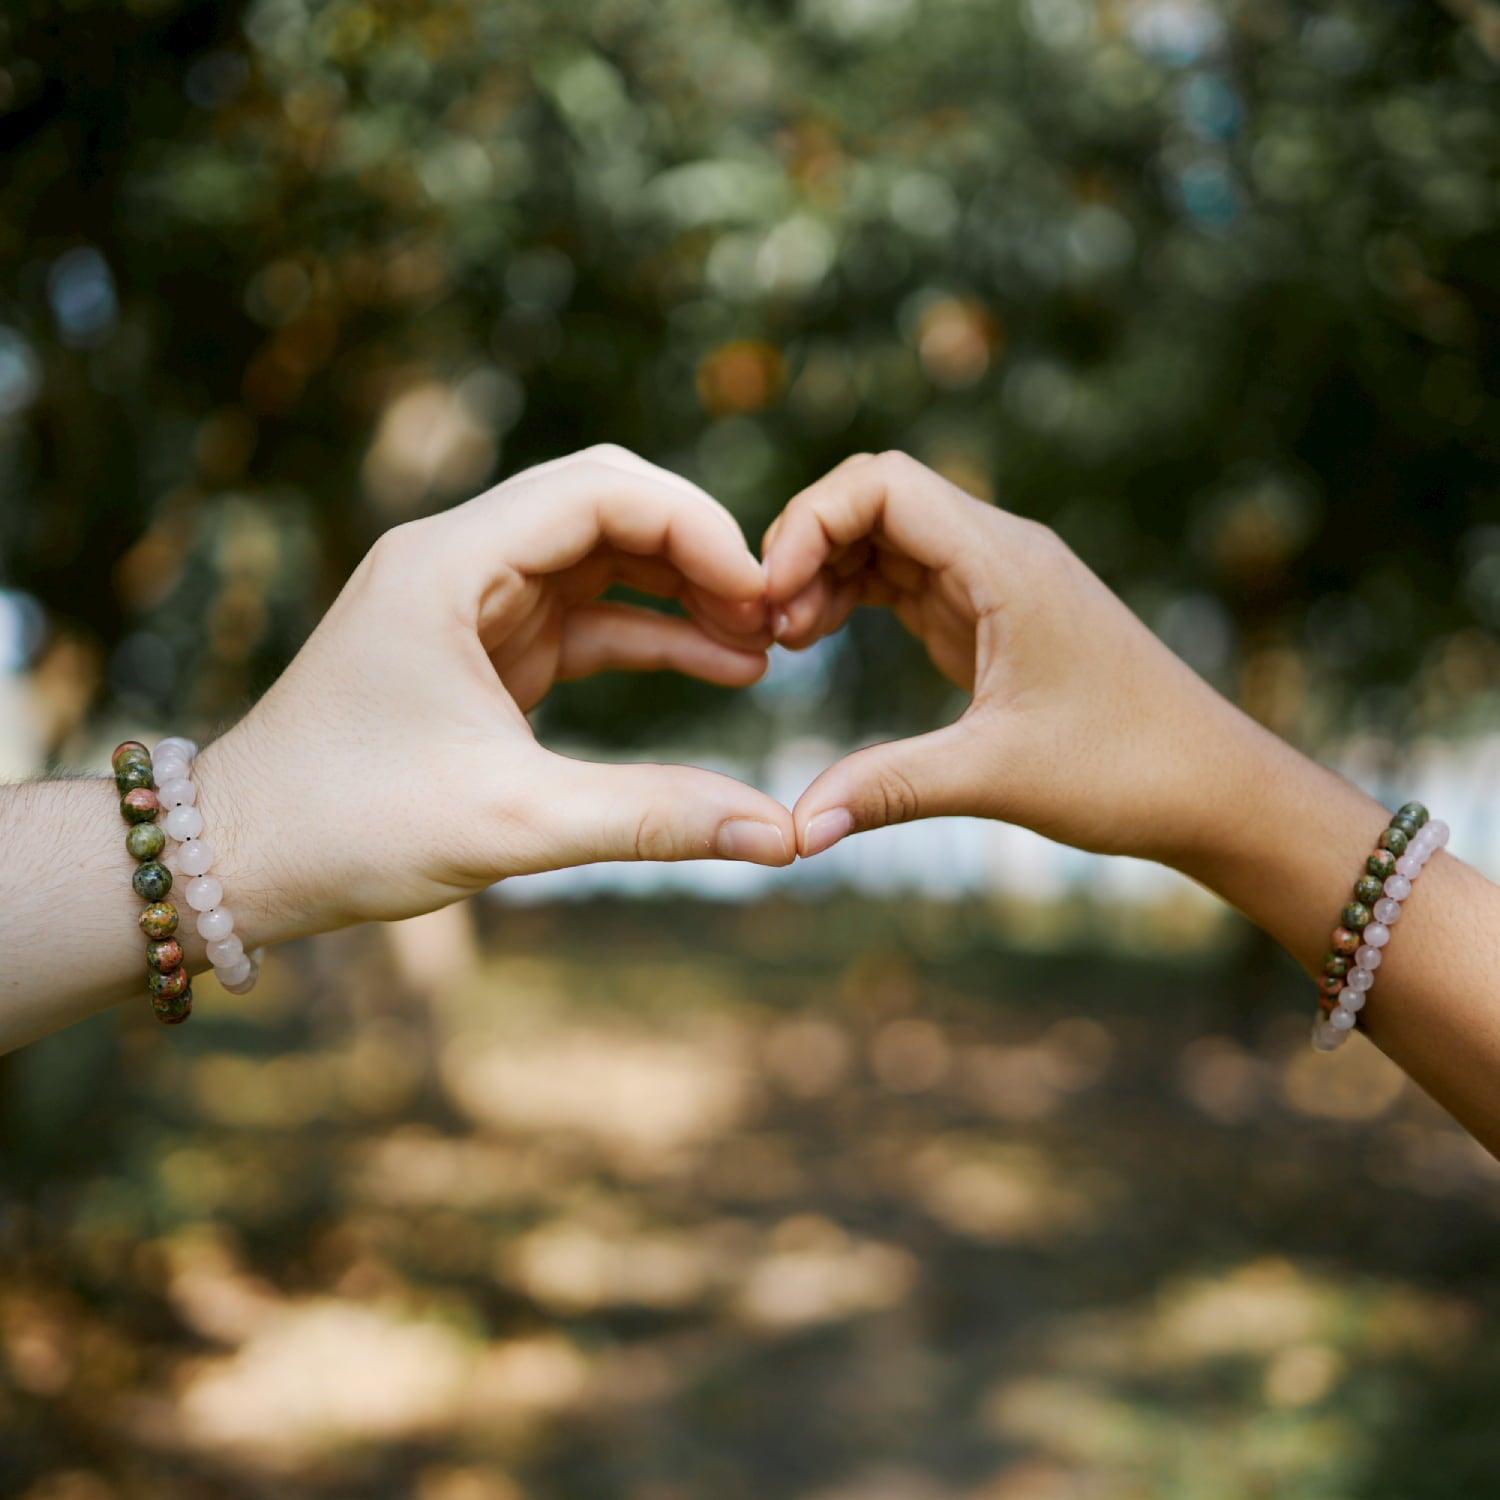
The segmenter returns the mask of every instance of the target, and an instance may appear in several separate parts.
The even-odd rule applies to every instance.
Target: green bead
[[[1408,839],[1414,838],[1418,830],[1418,825],[1415,820],[1404,816],[1399,815],[1391,819],[1389,827],[1400,831],[1406,835]]]
[[[170,902],[160,901],[147,906],[142,912],[138,920],[141,929],[150,939],[159,940],[171,937],[178,927],[179,915],[174,905]]]
[[[1355,900],[1344,907],[1342,914],[1342,923],[1345,928],[1355,932],[1361,932],[1372,920],[1372,913],[1369,907]]]
[[[164,996],[152,995],[151,1000],[153,1011],[157,1019],[164,1024],[171,1025],[181,1024],[191,1015],[193,996],[191,985],[189,983],[179,996]]]
[[[150,752],[145,745],[138,741],[128,740],[118,745],[112,753],[111,760],[112,770],[117,772],[126,762],[143,761],[149,765],[151,759]]]
[[[1414,821],[1419,829],[1429,821],[1429,813],[1425,806],[1419,802],[1409,802],[1401,807],[1398,811],[1397,816],[1403,818],[1409,818]]]
[[[116,773],[115,778],[117,787],[121,794],[140,788],[156,789],[151,763],[125,762]]]
[[[172,873],[166,866],[158,861],[152,860],[140,864],[133,875],[132,882],[135,893],[147,902],[160,902],[172,889]]]
[[[127,834],[126,845],[129,854],[138,861],[154,860],[163,850],[166,840],[164,831],[156,822],[132,825]]]
[[[172,999],[179,997],[187,990],[189,981],[186,971],[179,966],[165,971],[153,971],[148,974],[148,989],[153,997]]]
[[[165,972],[182,967],[183,955],[182,945],[173,937],[153,941],[148,944],[146,958],[148,969],[158,972]]]
[[[1378,840],[1378,844],[1380,848],[1388,851],[1398,858],[1405,853],[1409,842],[1409,837],[1403,830],[1393,827],[1387,827],[1381,834]]]
[[[1379,900],[1383,894],[1383,882],[1372,875],[1366,874],[1358,879],[1353,889],[1354,898],[1363,904],[1370,905]]]
[[[1321,976],[1318,982],[1320,993],[1326,996],[1333,996],[1338,994],[1344,985],[1344,978],[1340,976],[1326,974]]]
[[[1368,858],[1366,864],[1366,871],[1382,883],[1396,872],[1396,856],[1385,849],[1378,849]]]
[[[123,795],[119,802],[122,815],[127,823],[136,824],[155,820],[160,810],[160,804],[154,789],[142,787],[133,789]]]
[[[1323,973],[1331,977],[1342,978],[1349,974],[1350,962],[1347,957],[1334,953],[1329,953],[1325,958],[1323,965]]]

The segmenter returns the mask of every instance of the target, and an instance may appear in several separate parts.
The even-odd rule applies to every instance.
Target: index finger
[[[808,585],[836,550],[870,536],[886,539],[914,562],[938,572],[954,565],[973,544],[971,508],[987,513],[991,509],[904,454],[888,453],[877,456],[862,455],[845,461],[794,498],[773,527],[765,549],[768,599],[785,604]]]

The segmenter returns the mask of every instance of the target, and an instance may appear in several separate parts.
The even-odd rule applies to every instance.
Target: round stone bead
[[[194,911],[203,912],[211,910],[217,906],[223,897],[223,889],[221,883],[213,876],[200,876],[189,881],[184,892],[187,903]]]
[[[153,996],[160,996],[166,998],[177,998],[187,990],[189,980],[186,970],[180,967],[148,974],[148,988]]]
[[[132,740],[128,740],[116,746],[111,755],[111,769],[117,771],[124,761],[141,759],[150,760],[150,752],[143,743]]]
[[[1371,905],[1380,898],[1383,892],[1382,882],[1378,878],[1366,873],[1358,879],[1353,890],[1354,897],[1357,901],[1366,905]]]
[[[1379,849],[1370,855],[1366,862],[1366,872],[1382,881],[1396,870],[1396,857],[1389,850]]]
[[[1345,985],[1344,975],[1324,974],[1319,978],[1318,987],[1323,995],[1336,995]]]
[[[1315,1050],[1326,1053],[1337,1050],[1344,1040],[1347,1033],[1333,1028],[1327,1019],[1314,1022],[1312,1033],[1312,1044]]]
[[[1353,1028],[1356,1022],[1356,1015],[1341,1005],[1330,1014],[1327,1024],[1338,1031],[1347,1031]]]
[[[169,902],[162,901],[153,903],[145,908],[138,919],[141,929],[150,939],[165,939],[171,937],[177,929],[179,918],[176,908]]]
[[[1346,956],[1353,955],[1360,946],[1361,939],[1359,934],[1341,926],[1334,930],[1331,937],[1331,947],[1335,953]]]
[[[249,965],[248,972],[244,978],[231,981],[221,974],[220,978],[225,990],[232,994],[241,995],[249,992],[254,986],[257,981],[259,972],[258,966],[255,961],[247,956],[245,962]]]
[[[1341,977],[1348,973],[1350,963],[1347,957],[1337,954],[1331,953],[1326,955],[1322,967],[1322,973],[1336,977]]]
[[[190,761],[197,755],[198,749],[196,743],[184,737],[169,736],[159,740],[154,753],[159,756],[165,753],[180,755],[184,759]]]
[[[1391,934],[1387,925],[1372,921],[1365,929],[1363,935],[1365,945],[1378,949],[1384,947],[1389,943]]]
[[[246,953],[233,963],[217,969],[216,974],[221,983],[228,985],[240,983],[249,976],[254,967],[254,961]]]
[[[1394,829],[1398,829],[1407,835],[1408,840],[1414,838],[1419,830],[1419,826],[1415,820],[1401,815],[1392,818],[1388,826]]]
[[[149,969],[159,972],[164,972],[181,967],[183,960],[183,950],[181,945],[174,937],[150,942],[147,948],[147,964]]]
[[[1339,993],[1338,1005],[1352,1014],[1358,1012],[1363,1006],[1365,1002],[1365,993],[1351,988],[1347,988]]]
[[[1368,971],[1372,973],[1379,968],[1382,961],[1382,954],[1379,948],[1365,944],[1360,947],[1355,957],[1356,966],[1360,969]]]
[[[198,933],[208,941],[215,941],[229,936],[234,927],[234,919],[228,910],[221,908],[215,908],[202,913],[198,918],[196,925]]]
[[[1356,967],[1348,977],[1348,988],[1363,993],[1371,989],[1375,981],[1375,975],[1367,969]]]
[[[1409,841],[1408,835],[1402,830],[1392,826],[1382,831],[1377,842],[1379,847],[1393,854],[1398,858],[1406,852]]]
[[[189,779],[190,769],[187,761],[175,756],[158,756],[152,765],[159,785],[172,780]]]
[[[196,838],[183,843],[177,852],[177,864],[181,873],[190,877],[205,875],[212,866],[213,853],[211,847],[201,839]]]
[[[196,788],[192,782],[184,778],[175,778],[161,784],[157,789],[159,800],[163,807],[169,809],[180,806],[190,806],[195,802]]]
[[[1401,903],[1391,898],[1387,897],[1376,903],[1373,912],[1376,921],[1388,927],[1400,920],[1402,908]]]
[[[1409,879],[1413,879],[1421,873],[1425,863],[1424,859],[1418,855],[1407,853],[1396,861],[1395,870],[1401,875]]]
[[[1420,828],[1429,821],[1429,812],[1423,804],[1413,801],[1403,805],[1398,811],[1397,816],[1410,819]]]
[[[1416,841],[1421,848],[1435,851],[1447,846],[1450,836],[1450,827],[1443,819],[1433,819],[1419,833]]]
[[[194,806],[180,806],[169,810],[163,820],[166,831],[170,837],[179,841],[195,838],[204,830],[204,820],[200,812]]]
[[[233,967],[244,954],[243,942],[238,934],[232,933],[228,937],[208,943],[206,950],[210,963],[217,969]]]
[[[193,996],[190,982],[180,996],[172,997],[152,995],[153,1012],[158,1020],[164,1024],[177,1025],[188,1019],[191,1014]]]
[[[139,864],[132,878],[132,885],[137,895],[147,902],[159,902],[170,893],[173,881],[171,871],[161,862],[153,860]]]
[[[1372,914],[1370,908],[1361,902],[1356,901],[1348,904],[1344,907],[1342,914],[1342,925],[1346,928],[1357,932],[1362,930],[1369,922]]]
[[[139,861],[154,860],[162,851],[166,843],[165,835],[159,824],[152,822],[132,825],[127,833],[126,846],[132,857]]]
[[[160,810],[160,805],[155,792],[149,788],[141,787],[127,792],[120,800],[121,813],[127,822],[132,824],[154,821]]]
[[[1406,900],[1410,895],[1413,887],[1410,879],[1398,873],[1392,876],[1384,882],[1383,889],[1385,895],[1390,898],[1399,902]]]
[[[115,780],[117,788],[121,794],[143,787],[155,789],[155,782],[152,768],[149,763],[127,762],[115,772]]]

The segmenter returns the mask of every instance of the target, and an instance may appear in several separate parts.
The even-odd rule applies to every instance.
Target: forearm
[[[1390,812],[1343,778],[1313,762],[1244,719],[1236,743],[1215,751],[1225,771],[1219,814],[1204,814],[1202,838],[1176,864],[1235,906],[1282,944],[1311,975],[1320,968],[1341,909]],[[1500,889],[1465,863],[1441,851],[1431,859],[1404,906],[1360,1022],[1373,1041],[1496,1154],[1500,1154],[1500,999],[1494,978],[1500,971]],[[1316,1000],[1309,984],[1309,1017]]]

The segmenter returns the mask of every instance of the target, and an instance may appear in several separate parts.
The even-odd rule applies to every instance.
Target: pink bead
[[[178,756],[190,762],[197,754],[197,745],[189,739],[176,736],[167,736],[158,742],[152,755],[157,756],[165,754]]]
[[[190,880],[185,889],[185,899],[192,909],[199,912],[207,912],[219,905],[224,893],[220,881],[212,876],[206,875]]]
[[[177,870],[182,874],[191,877],[201,876],[207,873],[212,865],[213,854],[210,846],[197,837],[182,844],[176,855]]]
[[[194,806],[183,806],[171,809],[165,816],[163,823],[166,832],[171,838],[181,841],[196,838],[203,831],[204,821],[201,813]]]
[[[1354,1013],[1340,1005],[1328,1016],[1328,1025],[1334,1029],[1341,1031],[1348,1031],[1355,1025],[1356,1017]]]
[[[1449,825],[1442,819],[1433,819],[1418,832],[1416,842],[1435,850],[1445,848],[1449,841],[1451,831]]]
[[[1420,874],[1424,865],[1423,859],[1409,852],[1396,861],[1396,869],[1399,874],[1408,879],[1413,879]]]
[[[1373,972],[1365,968],[1355,967],[1348,975],[1347,987],[1361,993],[1369,991],[1375,982],[1375,976]]]
[[[230,985],[242,982],[252,972],[253,960],[244,953],[233,963],[215,970],[221,983]]]
[[[1347,1033],[1332,1027],[1327,1020],[1320,1020],[1314,1023],[1312,1034],[1312,1045],[1318,1052],[1331,1052],[1337,1049],[1345,1040]]]
[[[238,934],[231,933],[228,937],[207,943],[206,952],[210,962],[216,969],[220,969],[233,966],[245,954],[242,941]]]
[[[159,786],[171,780],[188,778],[190,770],[189,763],[180,757],[170,755],[153,758],[153,774]]]
[[[159,783],[158,796],[163,806],[169,809],[173,807],[192,805],[196,797],[196,788],[190,780],[179,778]]]
[[[1384,891],[1386,896],[1399,902],[1407,899],[1411,895],[1412,885],[1410,879],[1398,873],[1389,877],[1384,884]]]
[[[1377,921],[1387,926],[1394,925],[1401,917],[1401,903],[1389,897],[1384,897],[1376,902],[1372,910],[1374,916]]]
[[[253,959],[247,957],[245,961],[249,966],[247,975],[242,979],[234,981],[230,981],[221,974],[220,979],[223,988],[231,994],[240,995],[247,993],[253,988],[258,978],[258,966]]]
[[[1391,934],[1388,926],[1377,922],[1371,922],[1363,929],[1363,937],[1366,945],[1378,949],[1382,948],[1389,943]]]
[[[1363,944],[1358,950],[1355,956],[1355,963],[1358,968],[1372,973],[1379,968],[1382,961],[1382,953],[1378,948]]]
[[[215,941],[228,937],[234,928],[234,920],[230,912],[222,908],[214,908],[201,914],[198,918],[196,925],[198,933],[207,940]]]

